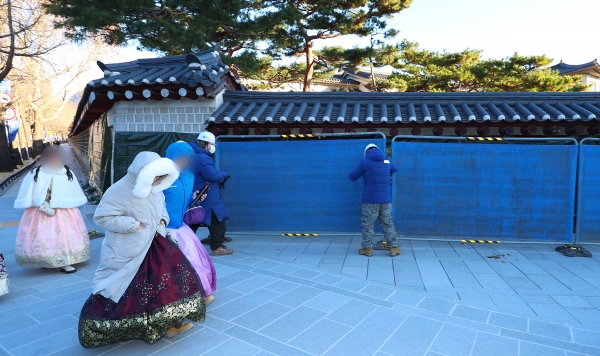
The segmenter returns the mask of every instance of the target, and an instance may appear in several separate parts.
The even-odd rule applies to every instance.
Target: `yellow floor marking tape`
[[[468,240],[464,239],[460,241],[463,243],[477,243],[486,244],[484,243],[491,244],[500,244],[500,241],[494,240]]]

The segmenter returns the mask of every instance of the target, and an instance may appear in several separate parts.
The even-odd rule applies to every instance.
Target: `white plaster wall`
[[[592,76],[586,75],[585,75],[582,81],[583,84],[587,85],[591,85],[593,86],[589,89],[590,91],[599,92],[600,90],[600,81],[599,79]]]
[[[198,133],[204,130],[209,117],[223,102],[223,93],[221,93],[214,99],[198,98],[197,100],[193,100],[185,98],[179,100],[165,99],[161,101],[152,100],[142,101],[118,101],[108,112],[108,125],[116,132],[167,132],[190,133]]]

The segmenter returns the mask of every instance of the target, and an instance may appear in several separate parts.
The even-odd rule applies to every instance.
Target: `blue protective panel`
[[[600,140],[595,138],[585,138],[579,147],[579,161],[577,203],[577,242],[600,242]]]
[[[392,156],[399,170],[394,179],[395,219],[397,231],[405,236],[517,240],[548,240],[571,241],[573,232],[577,145],[566,141],[554,141],[549,144],[528,144],[517,141],[501,143],[475,143],[460,141],[441,143],[412,141],[404,142],[394,140],[392,144]]]
[[[243,140],[230,142],[218,141],[217,162],[219,169],[226,171],[231,177],[221,192],[230,216],[227,225],[229,231],[264,231],[316,233],[323,232],[356,232],[361,230],[360,226],[362,202],[362,179],[352,183],[348,177],[348,173],[355,168],[364,156],[364,149],[368,143],[374,143],[380,147],[385,147],[385,138],[362,138],[327,140],[255,141]]]

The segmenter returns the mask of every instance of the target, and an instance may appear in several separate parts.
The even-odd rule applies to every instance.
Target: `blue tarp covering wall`
[[[285,139],[264,137],[249,137],[237,139],[226,136],[218,138],[216,160],[219,169],[232,175],[221,192],[231,218],[227,221],[228,231],[262,231],[319,233],[320,232],[360,232],[362,185],[362,179],[352,183],[348,178],[348,173],[355,168],[364,156],[364,149],[367,144],[374,143],[380,147],[385,147],[385,139],[383,134],[373,134],[345,136],[336,136],[320,139]]]
[[[600,139],[594,138],[586,138],[580,142],[579,151],[578,184],[577,191],[577,242],[592,242],[596,243],[600,242]]]
[[[406,137],[396,137],[392,143],[392,156],[399,170],[394,176],[394,196],[396,229],[400,234],[411,237],[449,237],[483,239],[522,240],[550,240],[571,241],[573,233],[577,158],[578,147],[574,139],[538,140],[509,139],[501,141],[471,142],[463,137],[444,141],[422,138],[417,140]],[[596,158],[595,169],[599,166]]]

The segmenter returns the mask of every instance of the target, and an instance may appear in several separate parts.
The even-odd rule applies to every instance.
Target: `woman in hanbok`
[[[2,254],[0,252],[0,296],[5,294],[9,292],[9,284],[8,275],[5,266],[4,258]]]
[[[203,321],[206,309],[203,297],[202,285],[194,269],[175,243],[166,238],[166,226],[169,222],[163,191],[172,185],[179,175],[178,167],[171,161],[153,152],[140,152],[128,169],[127,175],[111,186],[104,194],[94,216],[95,223],[106,231],[106,236],[102,244],[100,262],[95,275],[92,294],[82,308],[78,329],[80,343],[85,347],[96,347],[128,340],[142,340],[151,344],[166,336],[170,337],[188,331],[194,325],[184,320]]]
[[[216,272],[210,256],[192,229],[185,224],[183,220],[187,209],[193,199],[195,199],[198,192],[193,190],[194,184],[194,174],[188,170],[191,160],[195,153],[191,146],[182,140],[169,145],[166,152],[166,157],[174,161],[180,169],[180,173],[178,179],[168,188],[164,192],[167,210],[170,218],[170,221],[167,227],[167,232],[178,244],[180,249],[192,264],[201,280],[205,294],[206,306],[213,302],[215,298],[212,294],[216,288]],[[200,199],[205,200],[205,196]]]
[[[78,182],[77,178],[65,163],[65,158],[62,149],[56,146],[47,146],[41,154],[41,164],[25,176],[14,204],[15,208],[26,209],[20,221],[16,239],[15,256],[18,264],[25,267],[50,268],[58,268],[65,273],[73,273],[77,270],[72,265],[87,261],[90,257],[90,244],[86,226],[78,207],[88,202]]]

